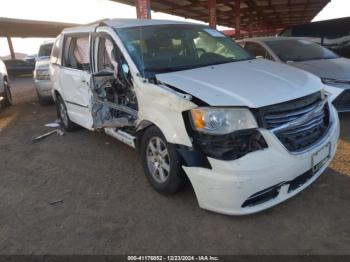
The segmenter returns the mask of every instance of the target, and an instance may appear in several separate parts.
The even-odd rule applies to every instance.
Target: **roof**
[[[169,25],[173,24],[186,25],[196,25],[195,23],[191,23],[178,21],[167,20],[147,19],[106,19],[95,23],[96,24],[91,24],[83,26],[74,27],[63,29],[63,33],[67,34],[72,33],[82,33],[91,32],[95,30],[97,26],[102,25],[104,25],[115,28],[124,28],[139,27],[143,26],[160,25]],[[197,24],[200,25],[202,24]]]
[[[143,26],[157,25],[176,24],[195,24],[193,23],[178,21],[169,20],[149,19],[109,19],[111,20],[107,20],[103,21],[105,24],[111,27],[118,28],[136,27]]]
[[[307,23],[311,21],[331,0],[241,0],[240,10],[241,10],[241,29],[247,29],[250,22],[249,20],[250,14],[257,24],[272,27],[277,29],[292,25]],[[169,14],[202,21],[209,22],[208,1],[206,0],[179,0],[175,1],[169,0],[150,0],[152,10]],[[216,0],[217,4],[217,24],[230,27],[234,26],[235,16],[235,0]],[[110,0],[134,6],[135,4],[135,0]]]
[[[15,37],[56,37],[60,34],[63,29],[68,27],[77,26],[77,24],[56,22],[41,21],[29,20],[16,19],[0,17],[0,37],[4,37],[8,36]]]
[[[326,20],[293,26],[287,27],[286,30],[292,28],[292,36],[305,36],[320,37],[337,38],[345,35],[349,35],[350,29],[350,17],[344,17],[346,18],[341,18]],[[284,30],[281,34],[285,32]]]

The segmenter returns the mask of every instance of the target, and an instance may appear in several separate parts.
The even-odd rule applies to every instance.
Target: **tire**
[[[56,108],[57,114],[61,122],[61,124],[66,131],[69,132],[73,132],[81,128],[79,126],[71,121],[68,115],[66,106],[61,96],[57,96],[56,103]]]
[[[181,190],[185,184],[185,180],[186,176],[182,168],[182,161],[175,146],[167,142],[161,131],[157,127],[154,126],[147,128],[142,137],[141,144],[141,155],[145,174],[149,182],[154,189],[160,193],[166,195],[171,195]]]
[[[5,79],[4,84],[4,99],[2,103],[3,107],[7,107],[12,105],[13,104],[12,100],[12,96],[10,88],[10,86],[9,86],[7,81]]]

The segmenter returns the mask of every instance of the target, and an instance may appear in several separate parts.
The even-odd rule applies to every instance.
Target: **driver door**
[[[94,71],[91,88],[92,94],[92,114],[93,124],[95,128],[105,128],[122,127],[131,123],[127,122],[136,115],[135,110],[128,107],[125,103],[126,99],[123,99],[127,93],[132,87],[131,74],[128,64],[125,59],[123,54],[111,36],[104,32],[98,32],[93,35],[93,47],[91,56],[93,57]]]

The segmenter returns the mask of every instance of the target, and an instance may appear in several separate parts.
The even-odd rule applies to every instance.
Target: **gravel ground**
[[[197,254],[201,253],[212,254],[350,254],[350,114],[341,115],[342,132],[338,153],[330,168],[310,187],[297,196],[267,211],[254,215],[242,217],[233,217],[217,214],[203,210],[198,207],[194,193],[191,188],[172,197],[165,197],[158,194],[149,186],[143,174],[139,154],[125,145],[101,133],[95,133],[83,130],[63,136],[53,135],[35,144],[30,139],[49,130],[43,125],[56,119],[54,106],[39,106],[36,100],[33,82],[29,79],[18,79],[13,81],[14,106],[0,112],[0,254]]]

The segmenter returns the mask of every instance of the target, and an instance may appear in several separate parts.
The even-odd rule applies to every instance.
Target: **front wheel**
[[[10,87],[7,81],[4,81],[4,95],[3,106],[6,107],[11,106],[13,104],[12,100],[12,96],[11,92]]]
[[[173,194],[180,190],[183,186],[185,181],[185,175],[182,169],[182,162],[175,146],[167,142],[163,134],[157,127],[154,126],[147,129],[142,137],[141,146],[141,152],[144,170],[146,177],[153,188],[160,193],[167,195]]]

